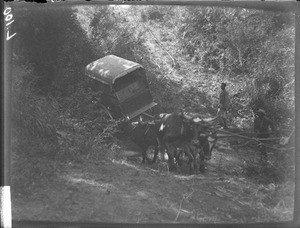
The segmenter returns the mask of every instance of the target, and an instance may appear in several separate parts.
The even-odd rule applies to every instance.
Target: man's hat
[[[266,113],[263,109],[259,109],[257,112],[258,113],[262,113],[260,114],[266,115]]]
[[[226,87],[226,83],[221,83],[221,85]]]

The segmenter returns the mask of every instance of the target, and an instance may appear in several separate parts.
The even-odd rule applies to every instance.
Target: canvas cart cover
[[[137,69],[143,67],[139,64],[122,58],[112,55],[108,55],[91,63],[86,66],[86,74],[90,77],[95,79],[105,84],[110,85],[114,84],[115,80]]]

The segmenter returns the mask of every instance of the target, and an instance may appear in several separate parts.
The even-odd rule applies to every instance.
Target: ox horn
[[[203,122],[203,119],[202,119],[198,117],[197,117],[193,119],[193,122],[198,123],[199,122]]]

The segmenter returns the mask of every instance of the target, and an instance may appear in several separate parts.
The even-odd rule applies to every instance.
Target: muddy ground
[[[141,158],[131,158],[126,156],[134,154],[124,143],[120,143],[121,153],[115,158],[78,163],[72,163],[56,164],[56,172],[53,177],[33,184],[30,194],[21,192],[12,196],[12,204],[13,220],[18,221],[23,220],[46,221],[95,222],[138,223],[241,223],[283,221],[293,220],[293,199],[290,192],[293,187],[293,183],[288,183],[284,185],[288,190],[285,195],[271,199],[283,191],[281,186],[274,184],[260,184],[243,176],[242,161],[239,154],[241,150],[235,150],[225,141],[219,141],[213,153],[211,160],[206,162],[206,170],[205,174],[189,175],[185,166],[177,172],[169,172],[166,163],[160,160],[155,164],[140,164]]]

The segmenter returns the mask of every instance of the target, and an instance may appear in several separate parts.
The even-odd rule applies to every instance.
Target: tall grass
[[[55,177],[57,169],[56,164],[67,162],[81,162],[86,159],[105,159],[109,153],[109,148],[113,143],[114,134],[117,130],[117,121],[110,121],[99,114],[95,116],[90,116],[88,106],[92,105],[88,101],[89,93],[82,92],[77,96],[73,96],[68,100],[71,105],[65,106],[66,102],[59,101],[55,98],[50,96],[44,96],[37,94],[33,88],[34,78],[31,71],[25,67],[13,66],[12,114],[12,185],[14,190],[21,191],[29,193],[32,188],[37,181],[42,182],[49,180],[50,177]]]

